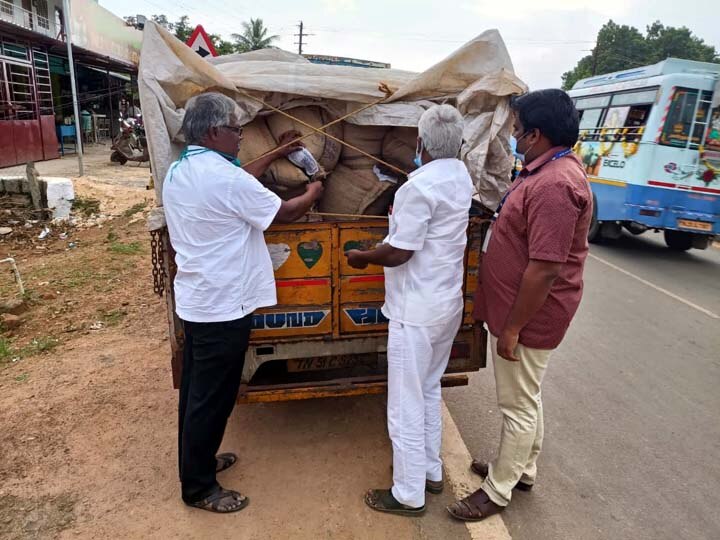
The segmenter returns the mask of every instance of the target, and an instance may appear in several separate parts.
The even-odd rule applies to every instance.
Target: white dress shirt
[[[443,323],[463,309],[462,292],[469,212],[474,186],[464,163],[457,159],[440,159],[432,161],[410,174],[407,182],[397,191],[389,224],[389,234],[385,241],[396,248],[414,251],[412,259],[396,268],[385,267],[385,303],[381,311],[389,320],[416,326],[431,326]]]
[[[263,186],[258,180],[217,153],[209,150],[202,152],[202,147],[190,146],[188,150],[193,153],[171,166],[163,186],[164,209],[171,242],[176,254],[177,273],[174,283],[176,311],[181,319],[192,322],[220,322],[241,318],[261,307],[271,306],[277,303],[273,269],[263,233],[271,224],[281,206],[281,199]]]

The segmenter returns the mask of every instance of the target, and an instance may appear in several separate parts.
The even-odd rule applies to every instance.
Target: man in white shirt
[[[220,513],[235,512],[247,506],[249,499],[239,493],[221,488],[215,474],[237,462],[237,455],[229,453],[216,455],[237,396],[250,332],[253,310],[277,304],[273,270],[263,233],[272,223],[288,223],[297,220],[307,212],[323,190],[320,182],[309,183],[305,194],[285,202],[257,181],[273,161],[297,149],[298,144],[280,148],[298,135],[294,131],[284,134],[276,151],[243,169],[236,157],[242,137],[237,104],[230,98],[218,93],[205,93],[188,100],[182,128],[188,146],[177,161],[171,165],[163,186],[164,209],[177,269],[174,285],[176,311],[183,323],[185,337],[183,366],[179,402],[179,468],[183,501],[188,505]]]
[[[388,355],[388,429],[393,448],[393,485],[391,490],[370,489],[364,501],[375,510],[406,515],[419,515],[425,511],[425,491],[438,494],[443,490],[442,462],[440,458],[441,434],[441,378],[446,368],[454,339],[461,323],[463,311],[463,273],[469,211],[474,187],[465,165],[457,158],[462,142],[462,116],[451,105],[436,105],[427,110],[420,119],[416,163],[419,167],[396,193],[389,225],[389,234],[382,246],[370,251],[350,250],[346,254],[350,265],[359,269],[376,263],[385,267],[385,303],[381,311],[389,320]]]

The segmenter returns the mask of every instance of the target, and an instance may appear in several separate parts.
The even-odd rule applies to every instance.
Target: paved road
[[[583,303],[564,343],[553,356],[544,384],[546,435],[537,488],[530,494],[519,493],[503,516],[514,540],[673,539],[720,539],[720,519],[717,490],[720,485],[720,319],[710,316],[720,313],[720,249],[675,253],[666,249],[659,234],[636,237],[626,236],[613,245],[592,246],[585,275],[586,288]],[[469,387],[445,390],[445,400],[470,451],[478,458],[491,458],[498,441],[500,420],[495,401],[491,368],[473,376]],[[608,262],[650,283],[645,283],[602,262]]]

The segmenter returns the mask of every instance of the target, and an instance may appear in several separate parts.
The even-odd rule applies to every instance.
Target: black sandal
[[[219,487],[218,490],[202,500],[192,503],[185,503],[189,506],[217,513],[231,513],[239,511],[245,508],[249,503],[249,499],[238,492]]]
[[[229,468],[237,462],[238,458],[236,454],[228,452],[229,453],[221,453],[216,456],[216,473],[221,472]]]
[[[374,510],[382,512],[391,513],[408,516],[420,516],[425,512],[426,506],[417,507],[412,507],[401,503],[395,499],[390,490],[372,489],[365,494],[364,500],[367,505]]]

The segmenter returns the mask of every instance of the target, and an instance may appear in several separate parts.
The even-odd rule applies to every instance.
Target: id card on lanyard
[[[486,253],[488,248],[493,229],[494,224],[499,216],[503,207],[511,193],[521,185],[524,181],[545,164],[561,158],[571,153],[573,151],[568,148],[557,153],[547,162],[542,165],[532,173],[519,177],[514,186],[509,190],[506,193],[501,200],[491,220],[491,224],[486,234],[481,250],[482,253]]]

